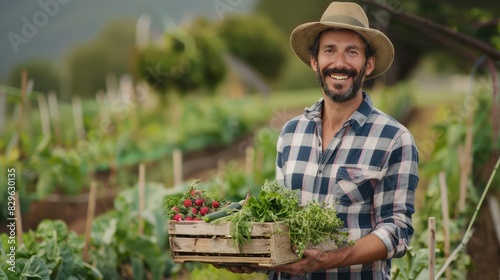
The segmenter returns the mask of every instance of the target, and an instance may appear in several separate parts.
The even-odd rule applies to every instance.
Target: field
[[[66,131],[62,145],[53,138],[43,146],[42,127],[36,102],[31,104],[30,138],[24,140],[16,166],[31,174],[49,174],[45,185],[35,184],[41,180],[22,179],[24,206],[22,219],[24,232],[35,230],[43,219],[64,221],[70,230],[81,236],[85,235],[90,183],[96,182],[98,189],[92,233],[93,264],[104,254],[115,253],[117,263],[99,267],[101,271],[112,270],[123,278],[137,273],[151,277],[182,279],[200,279],[195,275],[213,275],[219,272],[199,266],[175,265],[168,261],[168,245],[156,238],[165,238],[162,197],[181,192],[187,183],[200,178],[205,188],[217,188],[224,194],[234,199],[241,198],[249,186],[258,187],[265,178],[272,178],[274,170],[274,149],[276,133],[287,120],[301,113],[304,107],[312,105],[318,97],[317,89],[275,92],[268,97],[259,95],[177,99],[176,106],[167,111],[153,104],[160,104],[151,100],[136,104],[128,103],[126,114],[121,111],[105,110],[100,100],[82,100],[84,128],[88,132],[95,131],[106,117],[114,123],[113,131],[103,131],[95,141],[78,139],[72,119],[71,104],[61,104],[61,125]],[[425,225],[428,217],[435,216],[441,226],[442,215],[433,183],[435,175],[427,170],[436,158],[435,146],[442,140],[432,126],[451,120],[458,122],[462,120],[451,116],[460,115],[461,104],[467,99],[467,92],[440,88],[419,88],[411,84],[403,84],[396,87],[369,90],[375,105],[403,122],[413,133],[421,154],[422,172],[417,199],[417,209],[422,209],[422,214],[417,210],[415,248],[421,250],[426,248],[427,229]],[[453,266],[454,276],[469,273],[468,279],[492,279],[498,274],[500,261],[499,254],[500,250],[487,209],[483,204],[472,238]],[[154,247],[149,258],[144,256],[146,252],[130,244],[141,236],[120,233],[121,227],[137,218],[138,202],[137,189],[141,183],[141,176],[145,176],[147,197],[151,198],[146,209],[144,235],[146,245]],[[452,209],[448,210],[455,219],[450,226],[452,234],[446,241],[440,236],[437,243],[440,250],[444,250],[446,242],[451,242],[451,250],[458,244],[484,186],[480,185],[477,193],[471,193],[468,210],[458,214]],[[65,174],[62,181],[55,175],[59,170],[45,170],[42,163],[56,160],[55,151],[76,151],[80,158],[80,169],[70,169],[73,173]],[[404,268],[421,277],[426,274],[427,263],[425,259]],[[452,177],[460,168],[442,161],[442,167],[449,170]],[[99,234],[112,234],[117,239],[113,242],[100,240]],[[163,262],[161,271],[151,271],[149,267],[158,262]],[[439,250],[437,265],[442,265],[447,256]],[[458,197],[450,195],[450,207],[458,207]],[[106,231],[102,226],[115,222],[115,232]],[[180,166],[175,158],[176,150],[180,150],[182,156]],[[121,246],[127,248],[124,254],[112,250]],[[93,144],[83,153],[82,144]],[[63,181],[76,173],[70,184]],[[146,173],[141,175],[139,166],[144,166]],[[498,189],[492,189],[492,194],[498,194]],[[450,186],[451,193],[458,187]],[[15,130],[15,124],[9,124],[10,128]],[[41,161],[36,164],[29,158]],[[401,268],[404,263],[394,263]],[[6,156],[6,164],[12,164]],[[140,227],[133,222],[132,228]],[[459,181],[450,179],[450,184]],[[149,196],[157,193],[156,199]],[[456,153],[449,158],[457,158]],[[414,251],[418,255],[423,251]]]

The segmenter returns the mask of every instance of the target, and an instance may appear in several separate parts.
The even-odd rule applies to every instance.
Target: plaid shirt
[[[304,114],[293,119],[284,125],[277,143],[276,180],[288,188],[301,190],[301,203],[312,200],[323,201],[333,204],[350,235],[350,240],[357,240],[371,233],[379,237],[386,246],[388,254],[386,259],[374,263],[337,268],[301,276],[296,279],[390,279],[390,257],[402,257],[405,253],[414,231],[411,217],[414,212],[414,194],[418,181],[418,152],[412,135],[406,128],[391,117],[374,108],[368,95],[363,93],[364,100],[355,113],[345,122],[340,130],[329,143],[322,143],[322,126],[321,113],[324,103],[322,99],[310,108],[305,110]],[[288,275],[271,272],[268,279],[291,279]],[[322,145],[328,145],[323,153]]]

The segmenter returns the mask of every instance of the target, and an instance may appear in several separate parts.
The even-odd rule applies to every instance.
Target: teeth
[[[331,74],[330,77],[337,80],[345,80],[350,76],[346,75],[337,75]]]

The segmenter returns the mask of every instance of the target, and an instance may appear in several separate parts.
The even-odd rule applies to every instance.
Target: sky
[[[200,15],[213,19],[221,18],[230,13],[246,13],[253,10],[256,0],[96,0],[77,1],[73,0],[49,0],[27,1],[5,0],[0,2],[0,37],[0,84],[6,81],[10,68],[20,62],[30,59],[46,59],[52,61],[57,65],[65,54],[74,46],[92,40],[107,22],[120,18],[138,18],[142,15],[149,15],[153,27],[160,28],[173,24],[178,25],[185,21]]]

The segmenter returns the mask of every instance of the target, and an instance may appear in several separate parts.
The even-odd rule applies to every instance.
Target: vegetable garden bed
[[[284,224],[271,222],[263,223],[252,223],[251,237],[251,241],[241,247],[235,245],[230,233],[230,226],[228,222],[212,223],[208,223],[201,221],[174,221],[170,220],[168,223],[169,239],[173,262],[181,263],[193,261],[198,262],[225,264],[257,264],[261,266],[271,267],[295,261],[300,258],[292,250],[288,229]]]

